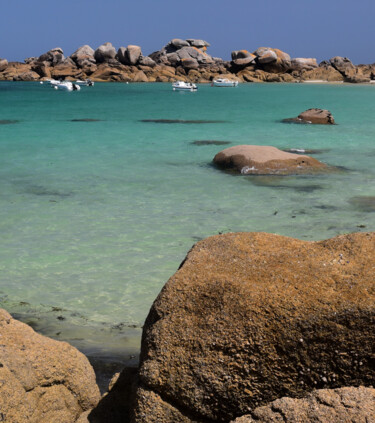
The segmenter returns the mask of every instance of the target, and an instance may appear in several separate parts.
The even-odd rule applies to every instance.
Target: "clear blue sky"
[[[173,38],[200,38],[212,43],[208,51],[213,56],[229,60],[231,50],[244,49],[252,51],[261,46],[279,48],[294,57],[315,57],[319,62],[337,55],[349,57],[355,64],[375,62],[375,0],[284,0],[225,0],[191,0],[178,2],[170,0],[64,0],[60,1],[42,0],[3,0],[1,6],[0,43],[0,57],[15,61],[23,61],[26,57],[37,56],[55,47],[61,47],[67,57],[83,44],[88,44],[94,49],[108,40],[117,48],[131,44],[141,45],[144,56],[160,48]]]

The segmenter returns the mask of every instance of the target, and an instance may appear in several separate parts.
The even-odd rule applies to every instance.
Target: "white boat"
[[[94,82],[90,79],[85,79],[87,80],[76,80],[75,83],[76,84],[80,86],[94,86]]]
[[[231,80],[224,78],[219,78],[214,80],[213,81],[212,86],[219,87],[234,87],[238,86],[238,81]]]
[[[179,90],[186,91],[197,91],[197,86],[193,83],[181,81],[177,81],[172,84],[173,91]]]
[[[64,82],[51,83],[54,89],[58,90],[69,91],[78,91],[82,88],[80,86],[74,83],[67,81],[62,81]]]

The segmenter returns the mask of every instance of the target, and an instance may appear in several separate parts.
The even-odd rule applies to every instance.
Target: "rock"
[[[336,56],[336,57],[331,58],[329,61],[332,66],[340,72],[344,74],[345,74],[349,71],[347,70],[351,70],[355,69],[355,67],[349,59],[345,57]]]
[[[300,155],[292,153],[287,153],[274,147],[268,146],[243,145],[230,147],[216,154],[213,161],[215,165],[222,169],[231,170],[237,173],[248,174],[291,174],[310,173],[325,170],[329,170],[327,166],[315,159],[305,155]]]
[[[199,67],[198,61],[196,59],[192,58],[183,58],[185,59],[181,59],[181,63],[182,67],[186,70],[194,69],[198,69]]]
[[[155,61],[150,57],[146,56],[141,56],[139,59],[139,64],[144,66],[155,67],[156,65]]]
[[[65,79],[69,77],[75,78],[79,73],[81,71],[74,65],[74,66],[67,64],[68,65],[62,64],[61,64],[54,67],[50,69],[51,76],[55,79]]]
[[[291,60],[291,69],[294,70],[300,70],[304,69],[309,70],[319,67],[315,58],[294,58],[292,59]]]
[[[329,65],[324,65],[311,70],[302,70],[302,73],[297,72],[302,81],[316,80],[320,81],[337,82],[343,82],[344,78],[341,73]],[[294,74],[294,72],[291,73]]]
[[[361,233],[349,234],[318,242],[302,241],[277,235],[261,233],[228,233],[211,237],[196,244],[188,254],[175,275],[171,277],[155,301],[146,320],[143,331],[138,386],[135,401],[134,423],[216,422],[227,422],[284,396],[303,397],[314,389],[329,389],[346,386],[372,385],[375,377],[373,350],[375,339],[375,233]],[[184,421],[171,417],[173,413],[183,415]]]
[[[305,423],[318,422],[322,423],[367,422],[375,420],[375,389],[362,387],[347,387],[339,389],[323,389],[314,391],[302,399],[289,398],[285,397],[277,400],[266,406],[260,407],[254,410],[250,415],[241,417],[236,419],[231,423],[276,423],[280,422],[289,423]]]
[[[108,42],[103,44],[96,49],[94,53],[94,57],[97,63],[102,63],[107,62],[113,59],[115,59],[116,55],[116,51],[115,49],[111,43]]]
[[[240,66],[247,66],[255,61],[256,57],[255,55],[251,53],[246,50],[241,50],[237,51],[232,51],[231,55],[232,61],[235,65]]]
[[[191,46],[196,47],[202,49],[202,48],[209,47],[210,45],[209,43],[203,40],[192,39],[188,39],[186,40]]]
[[[267,47],[259,47],[254,53],[257,62],[260,67],[265,71],[274,73],[283,72],[290,69],[291,63],[291,59],[289,55],[281,50]]]
[[[141,47],[139,46],[133,45],[129,45],[127,46],[126,55],[128,62],[127,64],[132,65],[136,65],[142,53],[141,51]]]
[[[94,50],[88,45],[83,45],[74,52],[70,57],[77,65],[77,66],[81,68],[89,66],[96,63],[96,61],[94,57]]]
[[[0,58],[0,72],[4,71],[6,69],[8,65],[8,61],[5,59]]]
[[[34,332],[32,328],[15,320],[4,310],[0,310],[0,331],[1,335],[0,356],[0,392],[1,416],[6,422],[71,423],[75,422],[80,414],[93,408],[98,403],[100,396],[98,388],[95,382],[95,374],[86,357],[73,347],[64,342],[55,341]]]
[[[137,65],[141,56],[142,56],[141,47],[133,45],[128,45],[127,48],[123,47],[119,47],[117,54],[117,58],[119,62],[125,65],[128,65],[132,66]]]
[[[269,48],[262,47],[257,49],[254,53],[254,54],[257,58],[257,60],[259,64],[266,64],[274,62],[278,61],[277,60],[277,54],[270,48]]]
[[[186,41],[181,39],[173,39],[169,42],[177,49],[179,49],[186,46],[190,46],[189,42]]]
[[[133,82],[148,82],[148,79],[144,72],[140,70],[140,71],[136,73],[133,79]]]
[[[40,79],[40,78],[39,74],[35,72],[30,70],[30,71],[23,72],[18,74],[13,77],[13,81],[36,81]]]
[[[64,61],[65,59],[62,48],[57,47],[57,48],[52,49],[38,57],[38,62],[42,62],[47,61],[45,62],[50,62],[52,66],[56,65]]]
[[[292,123],[294,122],[297,123],[324,124],[335,124],[334,119],[330,111],[317,108],[313,108],[305,111],[299,114],[297,118],[292,118],[284,119],[283,122]]]

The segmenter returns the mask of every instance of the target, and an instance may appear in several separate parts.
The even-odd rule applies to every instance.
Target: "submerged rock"
[[[358,209],[365,212],[375,212],[375,196],[354,196],[356,197],[352,197],[349,201],[349,203],[356,207]]]
[[[302,241],[282,236],[262,233],[230,233],[211,237],[196,244],[189,253],[177,272],[165,285],[152,307],[144,325],[139,374],[133,423],[227,422],[284,396],[302,398],[314,389],[330,389],[347,386],[372,385],[375,377],[373,350],[375,339],[375,233],[355,233],[317,242]]]
[[[330,111],[317,108],[313,108],[305,111],[300,114],[295,118],[288,118],[283,120],[284,123],[298,123],[321,124],[335,124],[334,119]]]
[[[294,174],[311,173],[319,171],[327,171],[329,167],[315,159],[305,155],[296,154],[292,153],[288,153],[271,146],[241,145],[228,148],[220,152],[214,157],[213,161],[220,169],[236,171],[235,172],[248,175],[252,174],[256,175],[273,174],[283,175]]]
[[[0,415],[6,422],[26,422],[71,423],[76,422],[80,415],[96,406],[100,397],[98,388],[95,382],[95,374],[86,357],[73,347],[66,343],[53,340],[38,334],[30,327],[14,319],[4,310],[0,310],[0,331],[1,335],[0,356]]]

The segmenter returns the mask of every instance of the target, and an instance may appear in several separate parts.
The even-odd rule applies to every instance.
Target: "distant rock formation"
[[[0,332],[1,336],[0,355],[0,419],[6,422],[75,423],[81,414],[90,410],[97,405],[100,397],[98,388],[95,382],[95,374],[86,357],[73,347],[64,342],[58,342],[38,334],[29,326],[15,320],[4,310],[0,310]]]
[[[82,79],[90,78],[97,81],[125,81],[172,82],[178,80],[203,83],[209,83],[215,78],[227,75],[241,82],[303,82],[314,81],[368,83],[375,80],[375,64],[354,66],[349,59],[337,56],[318,64],[315,58],[291,58],[288,53],[274,47],[259,47],[251,53],[250,50],[233,50],[229,61],[210,56],[206,50],[211,44],[201,39],[185,39],[174,38],[163,47],[147,56],[143,56],[141,47],[136,45],[116,48],[109,42],[102,44],[95,50],[87,45],[82,46],[69,57],[65,57],[62,49],[57,47],[39,56],[25,59],[25,64],[29,66],[23,69],[8,63],[2,58],[0,64],[0,80],[38,80],[34,73],[39,74],[39,79],[55,78]]]
[[[144,325],[141,352],[141,361],[137,383],[133,423],[172,423],[179,422],[190,423],[227,422],[257,410],[257,416],[267,415],[260,407],[283,397],[305,398],[314,389],[335,390],[311,395],[310,404],[324,397],[328,406],[342,413],[345,405],[358,409],[373,404],[373,390],[356,389],[339,391],[334,388],[357,386],[371,386],[374,380],[373,349],[375,338],[375,295],[374,291],[375,247],[375,233],[357,233],[339,236],[325,241],[310,242],[264,233],[228,233],[211,237],[196,244],[189,253],[174,276],[167,282],[152,307]],[[306,411],[305,402],[291,399],[278,401],[266,409],[286,410],[289,403],[297,410]],[[297,415],[296,420],[281,420],[301,423]],[[323,406],[316,413],[323,412]]]
[[[244,145],[240,145],[227,148],[216,154],[213,160],[214,164],[220,168],[226,170],[231,170],[246,175],[253,175],[276,174],[280,175],[314,173],[314,172],[328,170],[328,166],[309,156],[285,152],[274,147],[268,146]]]

